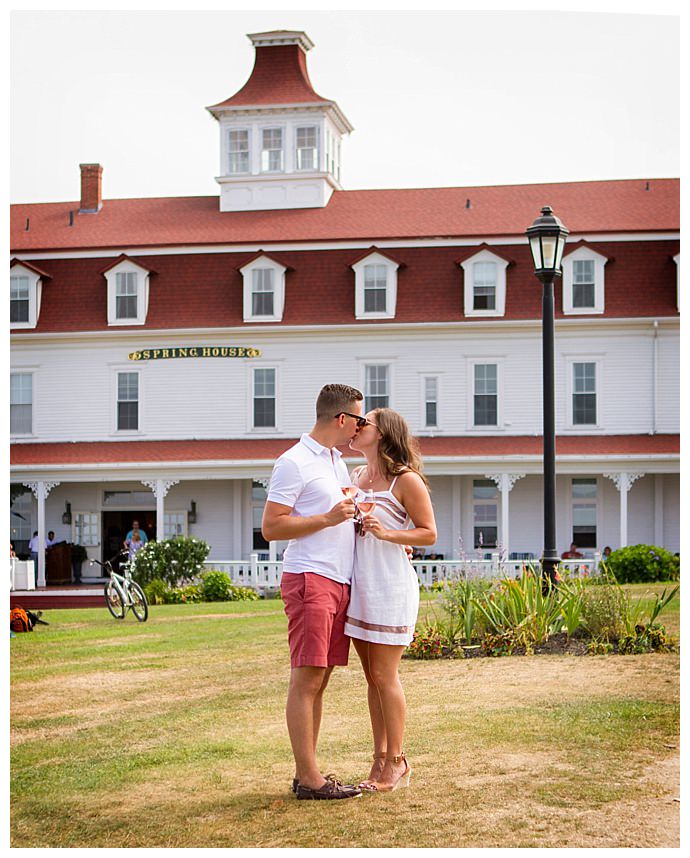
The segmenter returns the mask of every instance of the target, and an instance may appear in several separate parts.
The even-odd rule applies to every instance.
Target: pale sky
[[[79,199],[79,162],[102,163],[104,198],[218,195],[219,145],[217,123],[204,108],[234,94],[247,81],[255,52],[245,34],[274,29],[304,30],[316,45],[306,56],[312,84],[321,96],[335,100],[356,129],[343,145],[342,185],[346,189],[450,186],[680,176],[679,134],[680,18],[670,15],[575,12],[363,11],[280,11],[14,12],[11,21],[11,202],[35,202]]]

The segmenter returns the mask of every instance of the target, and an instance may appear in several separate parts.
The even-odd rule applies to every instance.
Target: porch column
[[[628,542],[627,526],[628,522],[628,493],[631,487],[636,480],[646,475],[643,473],[620,472],[604,474],[604,476],[612,480],[619,492],[620,496],[620,543],[619,548],[627,546]]]
[[[460,548],[461,530],[461,478],[458,474],[451,476],[451,535],[450,558],[459,558],[461,554]]]
[[[509,559],[509,494],[517,480],[524,477],[526,474],[518,474],[503,473],[499,474],[487,474],[487,479],[493,480],[496,484],[501,494],[501,542],[505,559]]]
[[[162,541],[164,538],[164,499],[168,492],[170,487],[181,482],[177,479],[159,479],[152,480],[141,480],[141,483],[152,491],[156,499],[156,519],[157,541]]]
[[[269,562],[275,562],[277,558],[277,541],[269,541]],[[270,484],[270,478],[266,477],[254,477],[253,480],[258,483],[259,483],[267,492]],[[254,508],[252,504],[252,516]],[[253,521],[252,526],[253,528]]]
[[[234,556],[229,559],[243,560],[242,530],[243,514],[243,481],[236,478],[233,482],[233,544]]]
[[[654,545],[663,547],[664,543],[664,474],[654,474]]]
[[[35,570],[36,576],[36,585],[39,587],[46,587],[45,570],[45,549],[46,543],[45,504],[47,498],[51,490],[60,485],[59,481],[37,481],[24,483],[32,492],[37,499],[38,507],[38,543],[39,547],[38,554],[38,569]]]

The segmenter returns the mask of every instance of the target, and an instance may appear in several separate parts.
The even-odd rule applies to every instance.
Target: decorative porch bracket
[[[644,473],[615,472],[602,475],[613,481],[620,495],[620,547],[627,547],[628,539],[627,533],[628,527],[628,493],[635,481],[645,476]]]
[[[509,494],[517,481],[525,476],[525,474],[505,473],[486,474],[486,478],[495,482],[501,494],[501,540],[506,559],[509,556]]]

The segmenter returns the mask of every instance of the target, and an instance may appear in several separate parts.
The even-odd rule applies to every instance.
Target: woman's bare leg
[[[378,688],[372,678],[369,666],[369,643],[352,637],[353,643],[360,659],[367,682],[367,698],[373,737],[375,758],[367,781],[377,780],[383,772],[384,756],[387,750],[386,731]]]
[[[406,711],[406,701],[398,670],[404,649],[403,645],[399,646],[369,643],[369,673],[378,692],[387,742],[386,746],[387,758],[383,771],[377,782],[385,785],[395,783],[405,769],[405,762],[395,763],[389,758],[402,754]]]

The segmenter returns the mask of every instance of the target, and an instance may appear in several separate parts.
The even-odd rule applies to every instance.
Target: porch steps
[[[19,606],[29,610],[42,609],[69,609],[85,607],[105,607],[103,584],[86,584],[81,586],[75,585],[61,587],[57,586],[38,588],[31,590],[16,590],[10,591],[10,609]]]

